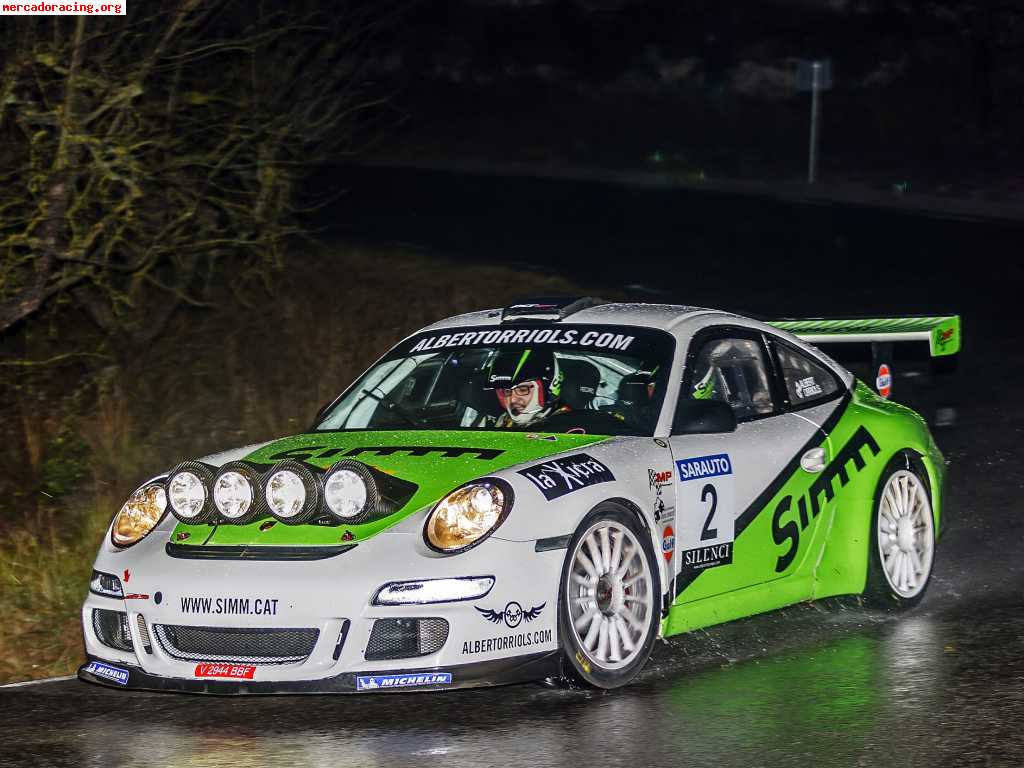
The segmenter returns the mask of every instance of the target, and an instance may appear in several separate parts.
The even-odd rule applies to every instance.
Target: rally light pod
[[[322,514],[324,494],[322,476],[310,470],[306,465],[294,460],[286,460],[275,465],[264,474],[263,489],[267,510],[278,521],[290,525],[296,525],[308,522]]]
[[[202,462],[191,460],[178,464],[169,474],[166,483],[168,505],[175,517],[182,522],[188,524],[211,524],[217,519],[217,511],[214,506],[211,491],[215,470]]]
[[[242,461],[233,461],[222,466],[213,479],[209,494],[212,499],[220,521],[235,524],[243,524],[251,522],[266,514],[266,502],[263,491],[263,480],[259,472],[250,465]]]
[[[345,459],[334,465],[323,478],[323,511],[331,522],[349,524],[362,523],[386,517],[404,506],[418,489],[416,484],[393,476],[355,460]]]
[[[379,494],[374,476],[369,467],[362,463],[354,460],[342,460],[333,466],[324,477],[324,510],[339,521],[352,524],[365,521],[378,508]]]

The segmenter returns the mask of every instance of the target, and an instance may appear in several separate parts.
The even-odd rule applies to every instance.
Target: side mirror
[[[726,433],[736,431],[737,423],[733,410],[727,403],[717,400],[695,400],[685,397],[679,397],[672,426],[671,435]]]

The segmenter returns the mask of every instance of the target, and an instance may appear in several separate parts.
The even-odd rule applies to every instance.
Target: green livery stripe
[[[357,460],[382,472],[417,484],[417,490],[403,507],[387,517],[355,525],[287,525],[279,522],[266,527],[269,516],[248,524],[194,525],[179,523],[171,535],[170,542],[187,546],[311,546],[361,542],[389,528],[416,511],[432,504],[459,485],[516,464],[540,460],[557,453],[580,449],[609,438],[599,435],[528,433],[512,431],[439,430],[396,430],[380,431],[315,432],[280,439],[246,456],[246,460],[268,468],[281,460],[292,459],[325,471],[343,459]]]
[[[956,315],[892,318],[818,319],[793,319],[770,321],[771,325],[814,343],[873,341],[885,342],[894,341],[928,341],[931,356],[942,356],[955,354],[960,351],[961,343],[960,316]]]

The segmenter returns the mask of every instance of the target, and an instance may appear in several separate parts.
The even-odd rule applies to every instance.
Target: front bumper
[[[416,534],[384,533],[332,558],[276,562],[214,559],[185,559],[168,555],[165,536],[153,535],[127,550],[101,549],[94,568],[121,577],[126,599],[89,594],[81,611],[87,659],[120,670],[115,676],[92,673],[88,663],[79,670],[80,679],[113,687],[223,694],[266,693],[355,692],[372,688],[363,678],[387,678],[381,689],[401,676],[442,675],[444,683],[396,683],[395,690],[442,690],[535,679],[560,673],[556,610],[558,586],[565,550],[536,552],[533,541],[513,542],[492,537],[468,552],[446,558],[426,549],[417,529]],[[203,655],[183,656],[157,636],[156,627],[267,632],[299,629],[318,632],[316,641],[304,658],[285,663]],[[493,575],[494,585],[485,597],[457,602],[382,606],[371,603],[380,586],[393,581]],[[380,620],[441,618],[448,624],[448,636],[436,652],[368,661],[373,627]],[[121,651],[100,640],[93,622],[93,610],[123,612],[130,638]],[[246,680],[233,673],[209,677],[200,670],[219,663],[249,667]],[[513,604],[521,607],[498,619]],[[231,605],[243,606],[243,610],[221,610]]]
[[[113,666],[118,666],[103,659],[91,659],[78,670],[79,679],[107,687],[217,695],[270,694],[361,693],[371,691],[358,683],[359,678],[411,678],[412,683],[374,688],[371,692],[398,693],[434,691],[518,683],[562,675],[561,653],[556,650],[516,657],[451,666],[443,670],[450,675],[451,683],[416,683],[415,678],[430,678],[438,673],[439,669],[399,669],[383,671],[349,672],[320,679],[267,681],[223,681],[164,677],[148,673],[142,668],[126,664],[120,667],[129,674],[123,684],[89,671],[90,662],[96,661]]]

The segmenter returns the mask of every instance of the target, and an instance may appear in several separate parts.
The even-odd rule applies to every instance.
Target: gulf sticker
[[[256,669],[255,665],[224,664],[226,663],[201,663],[196,665],[194,673],[196,677],[215,678],[246,679],[253,679]]]
[[[673,528],[671,526],[667,526],[664,530],[662,536],[662,553],[667,563],[670,562],[673,556],[675,547],[675,537]]]
[[[878,369],[876,380],[876,389],[879,395],[887,399],[891,395],[892,382],[892,378],[890,369],[888,365],[883,362]]]

